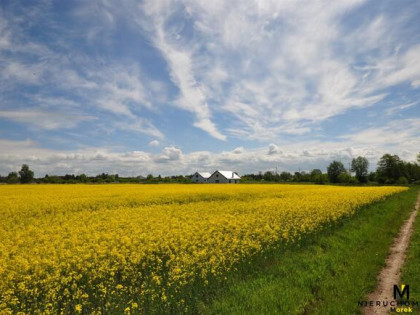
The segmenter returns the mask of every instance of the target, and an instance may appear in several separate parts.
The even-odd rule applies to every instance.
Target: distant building
[[[236,172],[230,171],[221,171],[217,170],[208,178],[207,182],[212,183],[233,183],[235,184],[240,182],[241,178]]]
[[[197,172],[191,177],[191,181],[195,183],[206,183],[211,175],[209,172]]]

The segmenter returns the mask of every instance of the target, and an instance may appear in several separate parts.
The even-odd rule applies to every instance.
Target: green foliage
[[[275,181],[276,178],[274,173],[270,171],[268,171],[264,173],[263,178],[266,181]]]
[[[378,163],[377,174],[377,178],[380,183],[393,184],[399,177],[403,175],[402,172],[402,168],[403,164],[398,155],[384,154]]]
[[[317,184],[323,184],[328,182],[328,175],[326,174],[324,174],[320,173],[322,174],[317,174],[312,177],[312,181]]]
[[[339,175],[346,172],[346,171],[343,164],[339,161],[334,161],[330,163],[331,164],[327,167],[327,171],[330,182],[335,183],[339,182]]]
[[[357,178],[355,177],[350,177],[349,181],[348,183],[353,185],[358,184],[359,184],[359,182]]]
[[[401,185],[407,185],[408,183],[408,181],[406,177],[402,176],[396,181],[396,184]]]
[[[20,171],[19,172],[20,182],[23,183],[28,183],[32,181],[34,177],[34,172],[31,170],[30,170],[28,165],[27,164],[23,164]]]
[[[313,169],[310,174],[312,176],[321,175],[322,173],[323,172],[319,169]]]
[[[346,172],[344,172],[338,175],[338,183],[349,183],[351,178],[351,176]]]
[[[10,172],[7,177],[6,179],[7,183],[12,184],[17,183],[19,182],[19,178],[17,172]]]
[[[368,181],[373,182],[377,181],[376,180],[376,172],[370,172],[368,175]]]
[[[80,176],[79,174],[79,178],[80,182],[85,183],[89,180],[88,179],[86,175],[85,174],[81,174]]]
[[[369,163],[367,159],[364,157],[359,156],[359,157],[352,159],[351,166],[351,171],[356,173],[356,177],[358,181],[362,183],[366,183],[367,181]]]
[[[292,174],[288,172],[281,172],[280,177],[281,180],[284,181],[290,181],[292,178]]]
[[[323,179],[324,179],[322,175],[322,171],[319,169],[313,169],[310,173],[310,181],[320,184],[324,183]]]

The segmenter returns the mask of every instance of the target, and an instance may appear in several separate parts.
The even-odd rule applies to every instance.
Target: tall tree
[[[363,183],[368,181],[367,180],[368,170],[369,164],[368,160],[364,157],[359,156],[359,157],[352,159],[351,166],[351,171],[356,173],[356,175],[355,175],[359,182]]]
[[[34,172],[31,170],[30,170],[28,165],[27,164],[23,164],[21,170],[19,171],[20,181],[22,183],[27,183],[31,182],[34,176]]]
[[[343,164],[339,161],[334,161],[330,163],[330,164],[327,168],[327,172],[330,182],[335,183],[339,182],[338,181],[339,175],[345,172],[346,172],[346,170]]]
[[[288,172],[283,171],[280,175],[280,179],[283,181],[287,181],[291,180],[292,176],[292,174]]]
[[[386,183],[393,183],[399,179],[399,177],[404,176],[404,166],[398,155],[384,154],[380,159],[378,163],[377,172],[377,177],[379,182]]]

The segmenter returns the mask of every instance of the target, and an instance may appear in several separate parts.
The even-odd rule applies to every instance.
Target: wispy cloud
[[[80,122],[87,121],[91,121],[97,118],[93,116],[54,112],[48,112],[41,110],[34,110],[30,111],[26,110],[24,111],[20,110],[18,111],[0,111],[0,118],[5,118],[22,123],[27,125],[36,127],[39,129],[44,129],[49,130],[60,129],[73,128],[77,126]]]
[[[402,48],[398,42],[405,20],[409,18],[408,14],[392,20],[382,10],[372,19],[365,19],[356,29],[343,23],[343,19],[350,19],[353,11],[367,5],[367,1],[341,1],[337,3],[315,2],[302,4],[298,2],[259,2],[253,1],[227,2],[186,1],[181,3],[172,1],[149,1],[143,7],[148,20],[141,24],[149,34],[152,40],[168,62],[171,78],[180,90],[180,95],[174,105],[195,113],[198,121],[193,123],[219,139],[221,133],[263,141],[279,138],[283,134],[302,134],[311,132],[322,121],[344,113],[350,109],[370,107],[390,96],[385,88],[406,82],[415,87],[420,72],[417,65],[419,58],[416,46]],[[225,113],[235,116],[235,121],[228,126],[222,125],[215,130],[215,121]]]
[[[419,101],[415,101],[417,102],[412,102],[407,104],[403,104],[391,107],[392,108],[389,108],[385,111],[386,115],[393,115],[401,111],[411,108],[419,103]]]
[[[178,40],[180,38],[175,29],[166,30],[165,26],[171,17],[173,8],[168,8],[167,3],[154,2],[146,1],[143,7],[148,18],[147,23],[150,21],[153,27],[147,27],[152,40],[157,48],[160,50],[168,65],[170,70],[170,78],[179,90],[180,94],[174,104],[179,107],[195,114],[196,118],[192,125],[207,132],[212,136],[220,140],[226,140],[226,136],[221,133],[211,119],[211,112],[207,101],[207,97],[205,92],[195,77],[193,60],[194,48],[189,49]],[[140,21],[140,26],[144,27],[145,21]]]
[[[163,133],[157,129],[153,122],[144,117],[144,112],[152,112],[157,110],[153,104],[156,100],[165,101],[164,85],[154,80],[146,79],[137,63],[118,63],[106,58],[95,58],[88,55],[78,47],[66,43],[69,53],[63,54],[60,34],[53,36],[51,42],[43,42],[27,36],[27,25],[24,20],[18,19],[12,13],[7,16],[2,12],[4,18],[0,25],[0,69],[1,90],[3,98],[0,107],[3,117],[18,122],[23,122],[47,129],[73,128],[77,126],[76,119],[87,120],[94,116],[99,118],[97,122],[107,120],[110,127],[163,138]],[[35,6],[31,15],[35,21],[42,16],[42,10]],[[53,30],[57,28],[52,21],[50,25],[45,25]],[[77,108],[78,114],[72,114],[73,108]],[[45,123],[54,118],[58,118],[52,123]],[[22,103],[22,96],[27,99]]]
[[[242,172],[268,169],[276,165],[290,169],[325,165],[332,158],[348,159],[356,154],[366,154],[373,162],[382,152],[389,151],[411,159],[418,147],[420,60],[418,5],[414,0],[403,6],[386,0],[379,6],[369,0],[319,1],[263,1],[147,0],[140,3],[134,0],[115,2],[104,0],[74,3],[66,11],[46,0],[28,4],[19,1],[3,5],[0,10],[0,120],[9,122],[0,130],[5,144],[14,155],[1,155],[7,169],[29,156],[39,171],[67,172],[87,169],[93,173],[105,168],[130,175],[130,169],[138,173],[158,172],[163,174],[184,173],[203,168],[233,168]],[[62,133],[68,135],[67,143],[83,142],[73,146],[76,151],[45,150],[46,144],[58,143]],[[15,139],[35,138],[38,142],[6,142]],[[140,151],[138,146],[155,152],[162,146],[160,154]],[[41,130],[42,137],[33,136],[33,129]]]

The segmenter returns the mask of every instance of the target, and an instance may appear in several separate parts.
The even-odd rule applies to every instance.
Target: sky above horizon
[[[351,159],[360,155],[368,158],[373,169],[383,153],[398,154],[403,160],[414,161],[420,149],[420,1],[366,1],[362,0],[322,1],[250,1],[189,0],[179,1],[159,0],[25,1],[7,0],[0,3],[0,175],[19,170],[23,163],[29,164],[37,176],[72,173],[79,174],[117,173],[124,176],[190,174],[196,171],[233,170],[242,174],[268,170],[289,171],[320,169],[324,171],[331,160],[340,160],[347,166]]]

